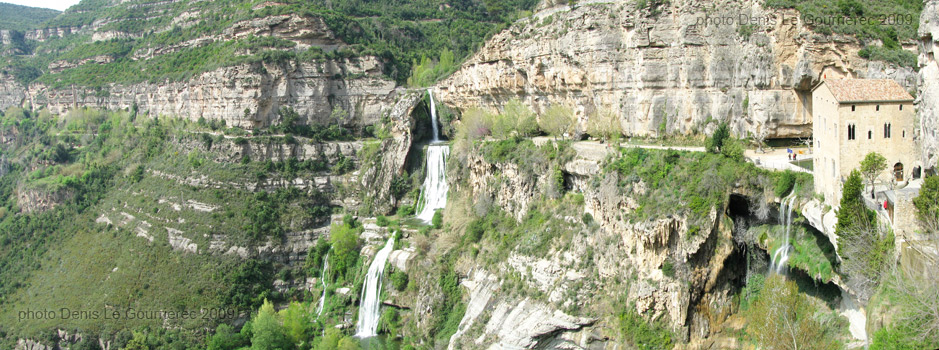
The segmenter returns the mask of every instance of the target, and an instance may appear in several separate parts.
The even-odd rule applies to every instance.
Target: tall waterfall
[[[324,263],[320,278],[323,286],[323,291],[318,303],[317,312],[317,317],[321,315],[323,311],[325,303],[326,293],[326,274],[328,270],[328,261],[329,253],[328,251],[324,259]]]
[[[433,98],[432,92],[431,88],[427,90],[430,102],[431,115],[433,132],[433,142],[439,141],[439,131],[437,115],[436,111],[435,102]]]
[[[394,235],[392,235],[381,250],[379,250],[368,269],[365,281],[363,286],[359,310],[357,329],[355,336],[361,338],[366,338],[376,336],[380,313],[380,295],[382,284],[382,277],[385,266],[394,245]]]
[[[784,234],[785,238],[785,243],[776,250],[773,255],[770,268],[770,272],[781,274],[785,272],[790,252],[792,248],[790,241],[790,230],[792,218],[792,209],[796,196],[793,194],[782,200],[780,208],[779,217],[780,222],[784,222],[785,226]]]
[[[449,188],[446,177],[446,165],[450,150],[448,145],[440,143],[438,131],[438,122],[434,99],[430,90],[427,90],[430,98],[433,133],[433,140],[432,144],[428,146],[426,154],[426,176],[422,186],[417,209],[418,214],[417,218],[427,223],[431,221],[436,210],[444,208],[447,200],[447,193]]]

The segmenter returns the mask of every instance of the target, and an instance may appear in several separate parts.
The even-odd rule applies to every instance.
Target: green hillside
[[[18,5],[0,2],[0,30],[14,30],[21,31],[38,28],[41,28],[43,24],[61,13],[60,11],[52,9],[41,8]]]
[[[451,4],[443,0],[419,1],[290,1],[270,2],[259,0],[186,1],[174,2],[140,0],[121,2],[102,0],[84,0],[44,25],[48,27],[83,27],[97,20],[106,20],[95,32],[122,32],[125,37],[93,42],[88,35],[74,35],[52,39],[37,46],[35,58],[7,58],[0,68],[13,71],[21,82],[38,81],[55,86],[79,85],[98,86],[111,82],[136,82],[166,78],[180,80],[201,72],[239,63],[263,61],[268,62],[304,61],[369,55],[385,59],[384,72],[388,79],[403,83],[411,73],[411,65],[425,57],[437,59],[445,49],[451,50],[459,60],[473,52],[486,38],[534,7],[536,0],[467,1]],[[168,47],[201,38],[216,38],[237,23],[254,19],[291,14],[312,18],[322,18],[337,38],[349,45],[334,51],[317,46],[301,50],[291,41],[271,36],[215,40],[208,44],[187,46],[167,54],[141,60],[133,55],[155,47]],[[102,55],[113,57],[113,63],[98,65],[84,65],[53,74],[47,69],[50,62],[64,60],[72,62]],[[180,16],[187,16],[188,20],[180,21]]]

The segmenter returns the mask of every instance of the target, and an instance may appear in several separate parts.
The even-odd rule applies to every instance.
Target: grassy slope
[[[62,12],[50,9],[24,6],[0,2],[0,30],[13,30],[22,31],[41,27],[43,23],[53,18]]]
[[[209,235],[226,233],[228,242],[240,245],[263,244],[269,235],[276,237],[288,230],[317,226],[329,212],[323,197],[302,192],[278,191],[266,195],[235,189],[209,190],[151,174],[155,171],[182,177],[194,174],[219,182],[254,183],[259,172],[272,179],[282,175],[279,170],[267,171],[263,162],[215,163],[199,150],[193,158],[182,144],[200,144],[195,123],[167,119],[156,122],[143,116],[132,122],[126,112],[100,113],[86,110],[61,119],[44,114],[27,117],[12,108],[0,121],[6,131],[16,130],[22,134],[0,150],[13,165],[13,171],[0,179],[0,280],[0,338],[36,335],[56,326],[95,332],[163,325],[160,320],[113,320],[93,319],[19,320],[19,310],[96,310],[133,308],[139,310],[195,310],[218,307],[247,312],[265,297],[280,301],[288,297],[269,293],[275,270],[268,263],[260,262],[262,276],[240,273],[253,263],[228,255],[209,255]],[[30,188],[45,192],[50,186],[77,194],[74,198],[43,214],[16,214],[19,205],[12,194]],[[200,247],[200,255],[171,249],[166,228],[178,229]],[[70,159],[57,162],[46,150],[69,144],[83,144],[77,148],[66,147]],[[220,318],[182,321],[179,325],[188,330],[214,325]],[[93,189],[95,197],[85,201],[87,183],[101,176],[109,180]],[[185,206],[190,199],[217,208],[210,213]],[[154,238],[153,244],[137,235],[137,228],[146,228]],[[90,170],[102,168],[113,169],[105,175],[88,175]],[[300,169],[294,175],[310,178],[315,172]],[[95,222],[104,214],[114,225]],[[139,165],[144,170],[140,179],[134,177]],[[25,171],[21,164],[29,164],[37,169]],[[126,224],[123,212],[135,216]],[[88,130],[98,130],[96,137]],[[182,204],[178,211],[172,204]]]

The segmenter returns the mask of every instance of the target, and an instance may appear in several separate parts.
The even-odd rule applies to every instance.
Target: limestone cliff
[[[57,89],[42,85],[31,85],[26,93],[16,84],[4,79],[0,87],[1,108],[28,102],[37,107],[45,106],[53,113],[63,113],[77,106],[117,109],[126,109],[136,105],[141,112],[148,112],[152,115],[170,115],[193,119],[224,120],[228,126],[251,128],[267,126],[277,121],[279,107],[290,107],[306,118],[306,123],[323,124],[329,122],[330,113],[337,106],[348,112],[344,125],[359,125],[374,124],[394,101],[395,83],[381,78],[381,62],[375,58],[363,57],[339,61],[295,62],[280,64],[258,63],[244,64],[203,73],[187,81],[173,82],[167,81],[124,85],[112,84],[107,92],[99,93],[89,88],[80,87]]]
[[[923,161],[927,168],[934,167],[939,161],[939,137],[936,130],[939,126],[939,64],[936,57],[939,52],[939,1],[933,0],[927,0],[921,15],[919,29],[919,74],[921,82],[918,93],[918,113],[921,125],[923,152],[924,157]]]
[[[573,8],[565,6],[544,9],[494,36],[454,74],[437,85],[435,94],[443,101],[462,110],[474,107],[497,109],[512,98],[518,98],[539,112],[556,103],[572,107],[580,122],[581,131],[590,115],[608,110],[618,113],[623,130],[630,135],[688,134],[708,131],[712,120],[728,121],[736,135],[764,135],[768,138],[810,137],[812,128],[810,88],[821,79],[845,76],[895,79],[910,90],[915,89],[918,79],[914,71],[865,60],[856,53],[862,47],[857,39],[840,35],[819,35],[799,20],[796,10],[765,9],[761,1],[730,1],[711,3],[692,1],[673,1],[657,10],[639,9],[633,1],[583,2]],[[713,24],[720,18],[729,18],[729,24]]]
[[[141,82],[110,82],[98,88],[75,85],[59,86],[34,82],[25,86],[15,81],[8,71],[0,72],[0,109],[29,104],[36,108],[46,107],[56,115],[77,107],[91,107],[117,109],[137,108],[152,115],[170,115],[193,119],[224,120],[227,126],[254,128],[267,126],[278,122],[278,110],[282,107],[290,107],[297,111],[307,124],[339,123],[348,126],[374,125],[383,114],[388,112],[396,100],[396,83],[383,75],[384,61],[379,57],[363,55],[321,56],[308,60],[249,60],[245,63],[222,67],[196,74],[185,80],[154,78]],[[330,52],[349,46],[336,38],[321,17],[287,14],[265,16],[236,22],[221,33],[212,33],[177,43],[148,45],[129,54],[129,60],[138,61],[221,43],[267,37],[289,44],[278,50],[300,52],[312,48]],[[49,28],[27,32],[24,39],[41,42],[54,37],[85,36],[90,38],[89,45],[99,41],[142,37],[147,33],[115,31],[112,18],[100,18],[92,24],[79,27]],[[121,59],[108,54],[89,57],[51,61],[44,70],[51,74],[62,73],[82,65],[105,65]],[[194,25],[200,14],[189,13],[174,20],[172,28],[184,28]],[[347,118],[338,121],[329,119],[334,108],[341,108],[347,112]],[[11,35],[1,34],[3,42],[10,41]],[[239,54],[253,54],[248,48]],[[160,28],[158,32],[172,29]]]

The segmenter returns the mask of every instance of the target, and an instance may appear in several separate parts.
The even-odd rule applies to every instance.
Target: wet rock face
[[[921,15],[919,29],[919,74],[921,82],[918,92],[918,112],[921,126],[924,161],[927,168],[935,166],[939,160],[939,135],[936,134],[939,127],[939,63],[937,63],[937,55],[939,55],[939,0],[927,0]]]
[[[555,103],[572,107],[583,129],[591,115],[607,111],[618,113],[623,130],[630,135],[686,134],[710,131],[711,120],[727,120],[736,135],[763,134],[769,138],[807,137],[811,135],[810,88],[822,78],[850,77],[891,78],[914,90],[918,78],[913,70],[866,61],[857,55],[861,43],[851,37],[817,35],[795,20],[799,14],[792,10],[765,9],[750,2],[730,1],[714,4],[675,0],[657,16],[637,10],[633,1],[616,1],[611,3],[581,5],[572,10],[562,7],[546,9],[493,37],[453,75],[439,84],[436,93],[441,100],[460,109],[479,107],[497,109],[513,98],[518,98],[540,113]],[[726,14],[734,19],[730,25],[704,25],[705,13]],[[745,33],[736,23],[740,14],[767,20],[752,27],[752,33]]]

